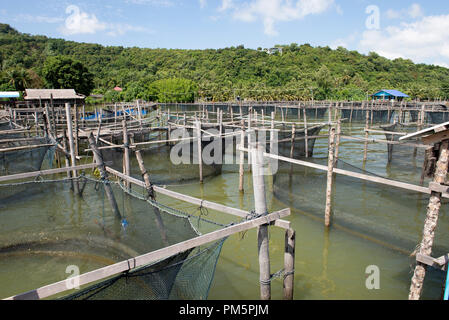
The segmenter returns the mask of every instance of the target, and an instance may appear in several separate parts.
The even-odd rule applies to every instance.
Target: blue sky
[[[270,47],[276,44],[307,43],[316,46],[341,46],[364,53],[374,51],[389,58],[404,57],[419,63],[436,64],[449,67],[449,5],[447,0],[384,1],[362,0],[110,0],[71,1],[59,0],[31,1],[3,1],[0,11],[0,22],[7,23],[22,32],[77,41],[130,47],[202,49],[207,48],[221,48],[243,44],[246,48]]]

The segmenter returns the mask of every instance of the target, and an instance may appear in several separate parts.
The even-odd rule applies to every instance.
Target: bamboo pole
[[[308,133],[307,116],[306,110],[305,106],[303,110],[304,118],[304,125],[305,143],[305,157],[307,158],[309,157],[308,146]]]
[[[244,194],[244,151],[240,151],[240,155],[239,172],[239,191]],[[241,127],[240,144],[241,148],[244,148],[245,136],[245,122],[242,118],[241,123]]]
[[[73,132],[72,121],[71,112],[71,108],[69,103],[65,103],[66,114],[67,128],[68,132],[69,146],[70,151],[71,165],[72,167],[76,167],[76,157],[74,141]],[[79,195],[79,185],[78,181],[74,181],[74,190],[75,194]],[[73,175],[73,179],[77,178],[77,171],[73,169],[72,173]]]
[[[104,183],[104,188],[112,209],[117,218],[119,218],[122,222],[122,217],[118,208],[118,206],[108,179],[108,175],[102,158],[101,151],[97,149],[97,146],[95,142],[95,138],[91,132],[88,139],[89,143],[90,149],[92,149],[94,159],[100,172],[101,179]]]
[[[364,150],[364,154],[363,161],[365,162],[367,159],[367,152],[368,142],[369,132],[367,131],[369,128],[369,112],[368,108],[366,108],[365,119],[366,117],[365,126],[365,137]]]
[[[196,121],[196,126],[198,153],[199,174],[199,179],[200,183],[203,183],[203,175],[202,156],[202,146],[201,121]]]
[[[442,192],[436,190],[437,188],[433,189],[431,183],[429,187],[432,190],[427,209],[427,214],[424,226],[422,240],[419,248],[418,253],[422,255],[431,256],[435,233],[439,216],[439,212],[441,205]],[[434,185],[445,185],[448,172],[449,156],[449,140],[446,140],[441,143],[439,159],[436,165],[436,169],[433,182]],[[409,300],[418,300],[420,299],[427,267],[424,263],[417,262],[411,282],[409,297]]]
[[[145,187],[149,193],[151,200],[155,201],[155,195],[153,190],[152,192],[152,185],[150,179],[149,174],[145,167],[142,155],[140,150],[136,150],[135,153],[137,161],[145,183]],[[161,234],[161,239],[163,240],[164,244],[168,246],[169,244],[167,236],[167,231],[165,227],[160,213],[158,208],[154,207],[155,218],[155,222]],[[131,142],[133,143],[133,138],[131,138]]]
[[[285,238],[284,261],[284,275],[283,284],[284,296],[284,300],[293,300],[294,290],[294,273],[295,267],[294,269],[295,263],[295,241],[296,235],[294,229],[289,229],[285,231]]]
[[[256,148],[251,148],[252,158],[252,168],[255,209],[255,213],[258,215],[268,215],[266,200],[263,163],[264,159],[263,153],[264,153],[263,145],[257,144]],[[258,227],[258,252],[259,258],[260,280],[260,292],[262,300],[271,300],[271,279],[270,268],[269,247],[268,228],[268,224],[265,224]]]
[[[326,196],[325,219],[325,226],[328,227],[330,226],[332,211],[332,197],[333,179],[334,157],[335,132],[335,128],[333,126],[330,130],[329,139],[329,149],[328,164],[327,179]]]
[[[123,169],[124,167],[123,173],[128,176],[132,175],[131,174],[130,163],[130,153],[129,138],[127,128],[126,120],[122,120],[123,134],[124,151],[123,158]],[[125,181],[125,185],[128,189],[130,187],[129,183]]]
[[[335,159],[334,161],[335,165],[337,164],[339,155],[339,148],[341,136],[341,120],[338,120],[337,123],[337,131],[335,147]]]

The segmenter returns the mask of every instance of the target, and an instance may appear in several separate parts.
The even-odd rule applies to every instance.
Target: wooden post
[[[100,150],[98,150],[93,133],[90,133],[88,140],[89,142],[89,146],[93,153],[94,159],[100,172],[101,179],[104,183],[104,188],[112,209],[116,216],[122,221],[122,218],[110,184],[108,178],[108,176],[103,160]]]
[[[442,195],[441,191],[432,190],[432,183],[430,186],[431,193],[427,210],[427,214],[424,226],[422,240],[419,248],[418,253],[422,255],[431,256],[433,243],[439,215],[439,211],[441,206],[441,199]],[[449,155],[449,140],[446,140],[441,143],[440,149],[440,153],[435,172],[433,183],[437,185],[446,185],[446,177],[448,173]],[[409,300],[419,300],[421,294],[427,266],[419,262],[417,262],[411,282],[409,297]]]
[[[341,135],[341,122],[340,118],[337,122],[337,131],[335,147],[335,157],[334,164],[336,165],[338,161],[339,153],[339,147]]]
[[[79,154],[79,141],[78,143],[79,138],[79,134],[78,115],[78,108],[76,103],[74,106],[74,126],[75,132],[74,130],[75,144],[75,155],[78,156]]]
[[[367,159],[367,150],[368,144],[369,132],[367,131],[369,128],[369,111],[367,107],[366,109],[366,114],[365,131],[365,137],[364,150],[364,154],[363,161],[365,162]]]
[[[116,129],[117,126],[117,103],[115,103],[114,106],[114,125]]]
[[[332,197],[333,179],[334,157],[335,132],[335,128],[333,126],[330,130],[329,141],[329,151],[328,162],[327,181],[326,196],[325,219],[325,226],[328,227],[330,226],[331,217],[332,213]]]
[[[50,98],[50,102],[52,118],[52,125],[53,131],[52,129],[55,138],[57,138],[57,130],[55,113],[53,100],[53,96],[51,93]]]
[[[267,209],[265,188],[264,175],[264,169],[263,164],[264,158],[263,154],[264,150],[263,146],[258,144],[256,148],[249,147],[252,154],[252,164],[253,186],[254,190],[255,212],[258,215],[264,215],[268,214]],[[259,257],[260,279],[260,291],[262,300],[271,300],[271,282],[269,250],[268,224],[265,224],[258,227],[258,249]]]
[[[36,136],[40,135],[39,134],[39,128],[38,113],[36,112],[34,112],[34,116],[35,128]]]
[[[305,157],[307,158],[309,157],[308,148],[308,132],[307,117],[306,110],[305,106],[303,110],[304,120],[304,124],[305,142]]]
[[[239,172],[239,191],[244,194],[244,151],[240,151],[240,155]],[[245,139],[245,122],[243,118],[241,121],[241,128],[240,143],[240,147],[243,148],[246,146],[244,145]]]
[[[130,167],[129,138],[127,130],[127,127],[126,120],[122,120],[123,134],[124,153],[123,158],[123,169],[124,167],[123,173],[128,176],[130,176],[131,172]],[[131,187],[129,183],[125,181],[125,185],[127,188]]]
[[[295,139],[295,125],[293,122],[292,126],[291,137],[291,143],[290,158],[293,158],[294,149]]]
[[[45,116],[46,114],[45,120],[47,135],[51,137],[54,137],[52,130],[51,122],[50,118],[50,114],[49,110],[48,103],[45,103]]]
[[[69,103],[65,104],[66,113],[66,117],[68,133],[69,145],[70,151],[71,163],[72,167],[76,167],[76,159],[74,142],[73,131],[71,113],[71,108]],[[78,181],[74,181],[74,190],[75,194],[79,195],[79,185]],[[71,178],[75,179],[77,176],[77,172],[78,171],[74,170],[72,171],[73,177]]]
[[[144,165],[143,157],[142,156],[140,150],[136,149],[135,153],[138,164],[144,180],[146,189],[149,193],[151,200],[155,201],[155,196],[154,192],[150,192],[152,185],[150,179],[149,174]],[[168,246],[169,244],[167,236],[167,231],[164,225],[158,208],[154,206],[155,220],[156,224],[161,233],[161,237],[164,243]],[[133,143],[134,142],[132,137],[131,139],[130,137],[131,143]]]
[[[352,123],[353,109],[353,101],[351,102],[351,106],[350,117],[349,122]]]
[[[284,300],[293,300],[294,288],[294,283],[295,249],[295,232],[292,228],[285,231],[285,238],[284,261],[284,277],[283,282],[284,296]]]
[[[199,177],[200,183],[203,183],[203,176],[202,157],[202,141],[201,123],[200,121],[196,121],[197,141],[198,151],[198,155],[199,173]]]

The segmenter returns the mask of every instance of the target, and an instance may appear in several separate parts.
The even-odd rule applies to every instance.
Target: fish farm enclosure
[[[279,299],[293,300],[372,299],[441,299],[448,296],[447,271],[449,244],[449,190],[446,183],[449,159],[449,116],[448,105],[442,102],[324,101],[152,104],[136,102],[110,104],[89,114],[84,105],[67,104],[9,105],[0,112],[0,299],[132,300]]]

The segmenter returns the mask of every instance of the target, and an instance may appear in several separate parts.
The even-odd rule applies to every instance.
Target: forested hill
[[[333,50],[328,47],[313,47],[307,44],[294,44],[283,46],[283,53],[269,54],[261,50],[246,49],[242,46],[220,49],[195,50],[153,49],[112,47],[68,41],[20,33],[6,24],[0,24],[0,90],[24,90],[22,88],[67,86],[67,81],[59,78],[51,69],[67,60],[81,62],[71,67],[78,69],[81,64],[88,69],[79,77],[87,79],[89,73],[93,75],[93,80],[81,89],[85,93],[104,94],[107,100],[131,100],[137,98],[156,100],[188,100],[198,96],[221,100],[228,100],[238,96],[249,99],[310,99],[313,93],[314,99],[362,99],[369,93],[382,89],[397,89],[421,99],[449,96],[449,69],[431,65],[417,64],[405,59],[388,60],[374,53],[366,55],[340,48]],[[125,90],[120,93],[111,90],[118,85]]]

